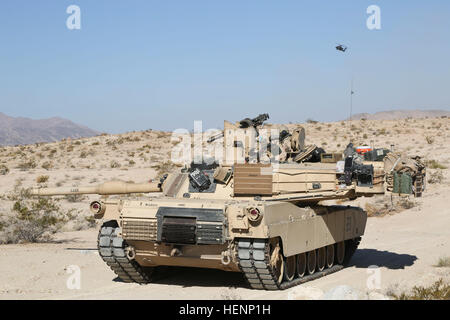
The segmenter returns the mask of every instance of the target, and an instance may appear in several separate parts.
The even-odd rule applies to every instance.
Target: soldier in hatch
[[[289,131],[287,127],[282,127],[280,131],[278,141],[272,141],[272,137],[269,137],[269,142],[267,146],[267,150],[264,158],[265,162],[287,162],[291,160],[290,155],[294,152],[293,145],[298,145],[298,140],[295,139],[293,140],[294,137],[298,137],[298,134],[294,136]],[[294,133],[296,132],[294,129]]]
[[[292,147],[291,140],[292,135],[286,130],[282,130],[280,133],[279,139],[280,143],[279,151],[279,162],[287,162],[292,151]]]

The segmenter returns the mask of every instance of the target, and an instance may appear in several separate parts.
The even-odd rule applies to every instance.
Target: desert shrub
[[[49,161],[44,162],[41,166],[44,169],[48,170],[52,168],[53,168],[53,163]]]
[[[435,140],[434,139],[434,138],[430,136],[426,136],[425,138],[428,144],[433,144]]]
[[[140,138],[136,136],[137,137],[125,137],[124,139],[129,142],[138,142],[142,140]]]
[[[93,228],[97,225],[97,221],[96,220],[92,215],[88,216],[86,216],[78,215],[74,220],[72,229],[76,231],[78,231]]]
[[[156,169],[157,173],[157,176],[160,177],[164,175],[166,173],[168,173],[174,170],[175,168],[181,166],[179,165],[178,165],[169,160],[170,161],[168,161],[151,166],[152,168]]]
[[[50,152],[48,156],[49,158],[53,158],[57,152],[57,149],[54,149],[50,150]]]
[[[18,189],[13,192],[16,194],[10,197],[16,199],[12,208],[12,216],[8,216],[7,221],[3,218],[1,222],[2,228],[0,235],[0,243],[44,242],[52,240],[52,235],[61,230],[64,225],[71,217],[71,210],[66,212],[61,209],[56,201],[50,198],[45,198],[33,199],[29,197],[29,190]]]
[[[450,257],[442,257],[440,259],[439,257],[438,263],[434,266],[437,267],[450,267]]]
[[[2,164],[1,166],[0,164],[0,175],[4,175],[8,174],[10,170],[9,169],[7,166]]]
[[[389,293],[393,298],[399,300],[450,300],[450,284],[446,283],[441,279],[430,286],[426,287],[422,286],[414,286],[410,292],[403,292],[399,294]]]
[[[18,168],[23,171],[30,170],[28,169],[33,169],[37,167],[37,165],[34,159],[29,159],[19,163]]]
[[[438,170],[430,174],[428,179],[428,183],[433,184],[438,184],[442,183],[442,182],[444,178],[443,174],[441,170]]]
[[[60,187],[64,185],[63,184],[66,182],[64,181],[60,181],[56,182],[56,187]]]
[[[369,217],[381,217],[390,214],[398,213],[414,207],[418,204],[415,201],[411,200],[407,197],[399,197],[391,198],[385,197],[381,197],[370,203],[366,203],[365,208],[366,212]]]
[[[416,206],[417,204],[416,202],[412,200],[407,197],[402,197],[398,199],[396,200],[398,201],[394,202],[394,209],[397,213],[398,212],[405,210],[410,209]]]
[[[22,180],[18,179],[14,187],[13,191],[9,192],[6,196],[6,199],[10,201],[18,201],[22,199],[27,199],[31,198],[31,189],[29,188],[21,188]]]
[[[380,135],[386,135],[387,133],[386,129],[384,128],[380,129],[379,129],[376,134],[377,136]]]
[[[91,228],[95,227],[97,223],[97,220],[93,217],[95,216],[90,215],[86,217],[84,217],[84,219],[87,223],[88,227]]]
[[[391,206],[387,203],[381,203],[383,204],[377,203],[367,203],[365,206],[365,212],[366,210],[368,216],[370,217],[383,216],[391,212]]]
[[[425,162],[425,163],[428,168],[435,169],[446,169],[448,168],[444,165],[435,160],[429,160]]]
[[[82,151],[80,154],[80,158],[86,158],[87,156],[88,155],[86,151]]]
[[[69,202],[73,203],[82,202],[85,198],[85,196],[77,194],[71,194],[69,195],[65,195],[64,198]]]
[[[120,168],[121,166],[119,162],[115,160],[112,160],[110,163],[110,167],[113,168]]]
[[[44,183],[48,181],[49,180],[49,176],[45,175],[40,175],[42,176],[38,176],[36,179],[36,182],[39,183]]]
[[[158,139],[167,137],[167,133],[163,132],[159,132],[158,131],[157,136]]]

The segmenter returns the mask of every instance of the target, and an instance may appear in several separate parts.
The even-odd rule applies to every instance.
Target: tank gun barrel
[[[82,187],[56,188],[33,188],[30,195],[41,196],[68,195],[90,194],[107,195],[129,194],[134,193],[143,193],[160,192],[162,191],[160,183],[141,183],[143,184],[128,183],[120,181],[110,181],[96,186]]]

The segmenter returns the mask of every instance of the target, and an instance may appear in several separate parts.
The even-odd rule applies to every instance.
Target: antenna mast
[[[353,95],[354,93],[353,88],[353,84],[354,80],[352,75],[351,84],[350,101],[350,115],[349,120],[351,120],[352,116],[353,100]]]

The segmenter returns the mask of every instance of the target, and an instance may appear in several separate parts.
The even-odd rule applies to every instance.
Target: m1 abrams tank
[[[243,274],[253,289],[277,290],[288,288],[342,269],[350,260],[358,245],[365,230],[367,215],[361,208],[345,206],[328,206],[318,205],[321,200],[354,198],[358,176],[353,174],[346,178],[336,167],[336,163],[250,163],[247,158],[243,163],[237,163],[208,166],[195,165],[167,175],[157,183],[132,184],[114,181],[93,187],[61,189],[35,188],[32,193],[38,196],[85,194],[100,194],[103,198],[90,204],[90,211],[103,222],[98,235],[98,249],[101,259],[125,282],[147,283],[152,281],[152,274],[157,266],[181,266],[218,269]],[[225,122],[225,132],[241,125]],[[137,194],[136,198],[107,196]],[[250,125],[243,130],[249,130]]]

